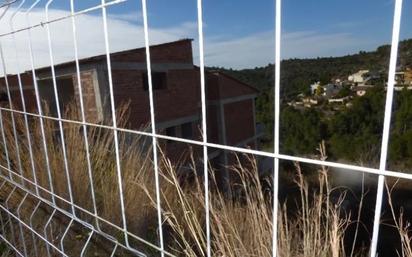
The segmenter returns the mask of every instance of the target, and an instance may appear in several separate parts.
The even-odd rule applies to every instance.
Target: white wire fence
[[[97,5],[81,10],[76,10],[74,0],[70,0],[70,15],[50,18],[49,9],[54,0],[49,0],[44,6],[44,16],[42,22],[31,23],[31,12],[39,8],[42,1],[17,0],[15,1],[3,1],[0,6],[0,22],[7,12],[13,12],[3,24],[9,24],[8,32],[0,34],[0,52],[8,105],[0,107],[0,126],[5,163],[1,163],[1,190],[6,194],[1,205],[1,240],[19,256],[29,256],[32,247],[37,256],[42,256],[36,244],[44,243],[48,256],[55,255],[69,256],[65,249],[65,239],[72,229],[87,231],[86,236],[78,240],[82,245],[79,251],[80,256],[84,256],[94,239],[106,242],[108,256],[116,256],[124,253],[140,256],[147,256],[136,246],[136,242],[151,248],[162,256],[174,256],[165,249],[163,225],[164,217],[162,212],[161,189],[159,174],[159,151],[157,147],[159,140],[168,140],[202,147],[202,160],[208,160],[209,149],[216,149],[273,158],[274,162],[273,187],[273,227],[272,256],[278,256],[277,241],[277,226],[279,171],[279,160],[284,160],[337,168],[341,173],[346,170],[379,175],[370,257],[376,256],[385,176],[412,180],[412,174],[387,170],[386,166],[397,57],[402,7],[402,0],[396,0],[393,18],[392,40],[390,58],[384,122],[382,137],[380,164],[378,169],[341,163],[325,161],[282,154],[279,149],[280,92],[281,38],[281,0],[276,0],[275,17],[275,60],[274,153],[208,142],[207,132],[205,76],[203,19],[202,0],[197,0],[197,12],[201,105],[202,141],[194,140],[159,134],[156,129],[154,91],[153,87],[149,25],[146,0],[141,0],[142,11],[150,109],[150,130],[137,130],[122,128],[118,124],[114,94],[107,8],[127,2],[127,0],[102,1]],[[132,232],[129,228],[125,210],[126,206],[119,134],[126,133],[151,138],[156,198],[158,242],[151,242]],[[108,76],[111,125],[99,124],[87,121],[83,93],[78,47],[78,39],[76,19],[80,16],[92,12],[101,12],[104,35],[105,56]],[[89,138],[88,131],[90,127],[108,130],[113,132],[115,165],[117,185],[118,207],[121,214],[121,224],[116,224],[99,214],[97,203],[97,196],[94,187],[93,166],[90,159]],[[79,95],[80,120],[66,119],[61,108],[53,47],[53,36],[50,29],[50,25],[66,20],[70,20],[73,45],[72,51],[75,58],[76,77]],[[74,199],[69,160],[66,148],[65,123],[81,126],[87,162],[87,175],[84,179],[89,183],[91,208],[85,208],[77,204]],[[26,108],[23,78],[19,65],[28,65],[20,60],[19,48],[14,49],[18,73],[16,78],[21,98],[21,110],[14,108],[8,73],[8,62],[1,45],[4,38],[11,37],[15,46],[19,45],[16,38],[17,34],[24,34],[28,37],[25,43],[29,48],[30,73],[35,92],[34,99],[37,111],[33,113]],[[54,99],[56,106],[56,116],[48,115],[41,102],[41,94],[38,83],[32,31],[41,27],[45,28],[48,45],[43,46],[48,52]],[[63,165],[60,179],[66,183],[67,193],[64,197],[55,192],[52,175],[46,127],[49,121],[57,123],[59,141],[61,145]],[[206,256],[213,256],[211,247],[209,183],[208,165],[203,165],[203,173],[205,197],[205,220]],[[31,122],[34,118],[39,121],[40,137],[43,159],[37,161],[32,142]],[[22,146],[21,136],[27,137],[28,161],[32,164],[30,177],[23,170],[19,148]],[[53,231],[57,229],[53,222],[57,219],[66,227],[59,234],[59,240],[52,240]],[[14,29],[15,16],[22,14],[26,17],[26,26]],[[15,142],[6,141],[5,126],[11,126]],[[43,185],[37,181],[40,172],[47,175],[48,185]],[[49,215],[44,224],[33,224],[38,215]],[[16,116],[23,117],[24,132],[18,129]],[[13,163],[10,157],[11,153],[9,149],[16,149],[18,163]],[[40,161],[45,164],[45,170],[38,170],[36,163]],[[106,232],[103,226],[110,226],[115,232]],[[11,203],[16,195],[20,195],[18,203]],[[30,239],[25,232],[29,231]]]

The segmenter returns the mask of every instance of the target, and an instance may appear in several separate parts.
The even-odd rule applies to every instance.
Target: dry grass
[[[393,220],[394,226],[398,232],[400,238],[401,244],[401,249],[398,253],[398,257],[412,257],[412,231],[410,227],[410,222],[404,216],[404,212],[401,208],[398,215],[395,214],[395,210],[392,199],[392,195],[393,191],[397,186],[397,181],[390,186],[389,187],[389,183],[385,182],[385,186],[387,191],[388,197],[388,201],[390,208]]]
[[[211,190],[210,197],[210,214],[211,232],[213,236],[212,245],[214,255],[219,256],[270,256],[271,248],[271,231],[272,227],[270,202],[261,190],[262,186],[256,173],[246,171],[242,165],[232,166],[232,171],[238,175],[240,183],[236,187],[243,189],[237,200],[229,200],[219,191]],[[171,162],[166,162],[161,173],[164,183],[169,190],[162,192],[163,205],[166,223],[171,229],[173,239],[170,243],[172,252],[179,256],[206,256],[205,219],[205,198],[203,182],[201,178],[196,177],[190,186],[182,186]],[[155,203],[153,196],[147,190],[154,206]],[[211,173],[211,184],[217,184]],[[256,170],[256,162],[252,161],[253,169]],[[145,185],[140,185],[145,189]]]
[[[308,185],[303,176],[299,166],[297,166],[297,178],[296,182],[300,191],[300,204],[296,211],[294,216],[289,217],[286,205],[283,205],[281,214],[280,237],[280,248],[282,251],[282,256],[288,257],[297,256],[329,256],[333,257],[346,256],[343,242],[344,238],[345,232],[351,221],[349,216],[342,216],[342,203],[345,198],[345,194],[340,195],[339,199],[333,204],[330,198],[331,190],[329,187],[327,171],[322,169],[319,173],[319,192],[316,192],[311,195],[308,188]]]
[[[233,186],[235,195],[232,200],[218,191],[211,167],[210,216],[213,255],[229,257],[248,256],[271,256],[272,228],[272,203],[270,188],[265,188],[258,174],[256,159],[240,155],[236,165],[229,167],[232,173],[238,178]],[[279,251],[281,257],[331,257],[346,256],[343,241],[346,229],[351,222],[349,215],[344,215],[341,204],[345,197],[343,193],[337,201],[330,200],[331,187],[329,187],[327,170],[323,169],[319,171],[319,190],[311,192],[298,164],[296,170],[296,184],[299,188],[300,196],[292,210],[286,203],[281,206],[279,213]],[[202,174],[194,169],[192,179],[184,183],[177,173],[178,167],[162,153],[160,167],[162,212],[167,250],[178,256],[206,256],[205,215],[205,197],[203,179],[195,174]],[[125,208],[129,231],[153,243],[157,242],[157,220],[154,181],[150,147],[142,147],[144,139],[119,132],[119,139]],[[119,202],[119,192],[114,152],[113,131],[90,126],[87,131],[92,171],[93,184],[96,196],[98,215],[121,227],[122,221]],[[65,199],[69,199],[67,181],[64,167],[62,145],[58,136],[58,122],[44,119],[49,162],[52,180],[50,184],[48,177],[39,120],[36,118],[31,121],[32,145],[36,177],[39,185],[49,190],[52,184],[55,193]],[[90,183],[82,127],[74,124],[65,124],[64,128],[70,181],[73,191],[74,202],[83,208],[93,212]],[[20,167],[9,113],[2,112],[12,170],[19,171],[28,179],[33,180],[32,163],[29,157],[29,147],[25,133],[23,115],[15,115],[18,133],[20,137],[18,144],[21,163]],[[121,232],[101,221],[101,229],[123,241]],[[149,256],[156,255],[150,248],[132,240],[132,245],[147,252]],[[78,209],[76,215],[91,223],[95,223],[94,218]],[[118,114],[121,121],[127,121],[127,107],[120,109]],[[62,201],[56,200],[58,206],[70,211],[70,206]],[[56,245],[64,228],[55,231]],[[79,117],[76,112],[66,114],[66,117]],[[42,192],[43,197],[52,200],[50,194]],[[32,191],[36,188],[25,182]],[[3,156],[2,164],[7,163]],[[15,181],[19,181],[18,177],[14,176]],[[3,174],[9,174],[3,170]]]
[[[157,224],[155,218],[156,210],[152,208],[146,193],[136,184],[145,184],[154,192],[153,174],[150,148],[141,147],[142,139],[125,133],[119,133],[119,144],[126,215],[128,219],[128,230],[137,235],[154,243],[157,241],[155,231]],[[115,225],[122,226],[122,217],[120,209],[119,189],[114,150],[114,139],[112,130],[89,126],[87,131],[92,175],[97,207],[97,214]],[[49,178],[39,119],[34,117],[30,123],[30,127],[35,173],[38,184],[47,190],[53,189],[54,193],[64,199],[70,200],[68,188],[68,179],[65,171],[63,154],[59,131],[58,122],[50,119],[44,119],[44,126],[51,180]],[[94,212],[91,190],[83,129],[81,125],[64,123],[64,128],[70,183],[72,190],[74,203],[92,213]],[[5,133],[10,162],[12,171],[13,170],[34,182],[34,178],[23,116],[19,114],[15,114],[17,134],[20,135],[18,143],[19,155],[14,140],[14,132],[11,122],[10,113],[3,112]],[[124,239],[120,231],[101,221],[100,226],[102,230],[122,240]],[[119,109],[118,115],[120,122],[119,126],[125,126],[127,111],[127,106]],[[96,223],[94,218],[86,213],[76,209],[76,215],[92,224]],[[56,197],[55,202],[61,208],[71,212],[70,205]],[[12,176],[15,181],[25,184],[29,189],[35,192],[35,187],[17,176]],[[40,195],[52,202],[52,195],[40,189]],[[75,120],[80,115],[72,110],[66,116]],[[2,164],[8,163],[3,154]],[[2,174],[9,175],[4,169]]]
[[[254,159],[245,157],[249,160],[250,165],[245,165],[239,160],[237,165],[231,167],[232,172],[238,176],[240,184],[236,185],[237,191],[241,196],[235,200],[229,200],[218,191],[212,191],[210,196],[211,216],[212,251],[215,256],[271,256],[272,228],[272,206],[269,194],[264,193],[262,184],[257,172],[257,165]],[[343,215],[342,203],[345,198],[345,193],[341,194],[338,200],[334,202],[329,197],[333,190],[329,186],[327,169],[319,170],[319,191],[311,192],[298,164],[296,167],[295,182],[299,189],[300,197],[292,212],[289,205],[283,204],[279,213],[279,257],[305,257],[309,256],[324,257],[335,257],[346,256],[344,244],[344,236],[347,228],[352,222],[349,215]],[[164,211],[167,224],[172,228],[174,240],[173,244],[174,254],[181,256],[205,256],[206,245],[204,231],[205,218],[203,213],[205,196],[202,180],[197,178],[193,185],[188,188],[180,185],[173,165],[169,162],[162,171],[162,175],[165,181],[171,185],[170,191],[163,192]],[[365,251],[355,251],[349,256],[367,256]],[[152,200],[152,204],[155,205],[154,197],[148,193]],[[212,183],[216,183],[212,174]]]

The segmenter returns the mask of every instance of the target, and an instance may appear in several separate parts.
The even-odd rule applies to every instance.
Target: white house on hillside
[[[312,94],[313,95],[317,94],[317,90],[320,89],[321,91],[321,95],[327,98],[329,98],[333,97],[341,90],[341,86],[336,84],[330,84],[332,83],[322,86],[319,81],[310,85],[310,89]]]
[[[317,92],[316,91],[320,85],[320,84],[319,80],[318,82],[316,82],[310,85],[311,94],[313,95]]]
[[[355,73],[348,76],[348,81],[355,83],[364,83],[367,77],[367,75],[369,72],[369,70],[359,70],[359,71]]]
[[[395,85],[399,84],[401,85],[405,84],[405,72],[401,71],[399,71],[395,73]]]

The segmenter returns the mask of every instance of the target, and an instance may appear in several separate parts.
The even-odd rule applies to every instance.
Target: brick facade
[[[96,70],[91,70],[87,71],[82,71],[80,74],[80,79],[81,87],[83,98],[83,103],[85,115],[86,122],[93,123],[97,123],[102,120],[103,116],[101,104],[99,102],[99,92],[97,92],[95,83],[97,78]],[[74,90],[74,98],[78,106],[80,109],[80,105],[79,101],[80,99],[77,74],[73,74],[72,78]]]
[[[199,68],[193,65],[192,40],[187,39],[150,47],[151,56],[156,126],[159,133],[180,137],[186,137],[190,139],[201,140],[200,128],[201,124],[200,77]],[[256,89],[229,76],[218,72],[206,72],[207,117],[209,142],[246,147],[256,147],[255,128],[254,97],[259,93]],[[150,124],[149,94],[148,92],[145,47],[111,54],[113,88],[115,104],[117,109],[124,105],[128,106],[129,117],[124,126],[131,129],[146,129]],[[111,116],[108,74],[107,70],[106,57],[102,55],[80,60],[81,81],[86,118],[88,122],[99,123]],[[79,95],[75,62],[55,65],[56,76],[72,77],[74,97],[79,107]],[[189,153],[190,147],[186,144],[159,140],[168,157],[174,160],[180,160]],[[36,110],[31,72],[24,74],[26,104],[29,110]],[[215,158],[214,163],[225,165],[230,164],[234,159],[215,149],[210,149],[211,158]],[[19,107],[19,93],[16,89],[18,85],[16,76],[8,76],[12,91],[12,100]],[[36,76],[46,79],[50,77],[50,68],[36,69]],[[4,88],[4,77],[0,82],[0,86]]]
[[[153,46],[150,46],[150,54],[152,63],[189,63],[193,64],[192,50],[191,39],[185,39],[177,41]],[[111,62],[142,62],[146,63],[146,55],[145,48],[135,49],[111,54]]]
[[[183,117],[199,115],[199,88],[197,87],[199,79],[196,73],[191,70],[166,70],[167,82],[167,87],[164,89],[154,90],[155,116],[156,124]],[[129,124],[132,129],[137,129],[150,123],[150,116],[149,91],[144,89],[143,82],[143,75],[146,71],[126,70],[112,70],[114,90],[114,96],[117,107],[120,107],[122,104],[129,103],[130,112],[131,114]]]
[[[230,103],[224,105],[224,112],[226,131],[227,143],[230,145],[235,145],[248,139],[255,134],[255,127],[253,113],[243,110],[253,110],[253,99],[248,99],[242,101]],[[234,125],[238,123],[240,125]]]
[[[32,78],[31,74],[20,74],[25,104],[27,112],[37,113],[36,101]],[[13,109],[23,111],[23,107],[22,106],[20,90],[18,80],[18,75],[10,75],[6,78],[9,85],[11,98],[12,99]],[[3,100],[8,103],[8,100],[6,86],[6,82],[5,78],[0,78],[0,90],[3,96]]]

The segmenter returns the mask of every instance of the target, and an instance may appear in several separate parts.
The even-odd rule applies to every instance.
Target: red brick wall
[[[226,128],[226,133],[227,143],[230,145],[235,145],[238,143],[254,136],[254,130],[253,107],[253,99],[249,99],[247,100],[230,103],[224,105],[225,124]]]
[[[114,92],[114,96],[116,107],[117,108],[127,103],[129,107],[128,111],[130,114],[128,127],[136,129],[146,125],[150,122],[149,107],[149,101],[148,94],[143,90],[142,79],[142,73],[138,71],[126,70],[116,70],[112,72]]]
[[[199,114],[200,90],[198,73],[197,74],[191,70],[170,70],[167,75],[168,84],[166,90],[157,90],[154,92],[155,96],[155,101],[156,121],[159,122],[165,121],[181,117],[190,116]]]
[[[219,100],[220,98],[220,94],[219,89],[220,91],[218,75],[217,77],[216,75],[210,73],[206,73],[206,84],[207,100]]]
[[[28,89],[23,91],[26,108],[26,111],[29,112],[34,113],[38,113],[37,109],[37,105],[35,92],[34,89]]]
[[[37,113],[37,106],[34,88],[31,74],[21,74],[21,81],[23,88],[23,93],[26,107],[26,111],[33,113]],[[11,75],[7,76],[13,107],[16,110],[23,111],[19,86],[18,79],[17,75]],[[7,93],[6,82],[5,78],[0,78],[0,91]],[[8,100],[7,103],[8,106]]]
[[[183,40],[175,42],[168,43],[150,47],[151,63],[193,63],[192,50],[191,40]],[[111,62],[146,62],[146,58],[145,49],[143,48],[141,49],[133,50],[117,53],[111,55]]]
[[[246,95],[257,94],[259,91],[250,86],[245,84],[238,80],[229,76],[220,73],[210,72],[206,72],[206,78],[207,100],[216,100]]]
[[[220,98],[224,99],[225,98],[240,96],[245,95],[256,94],[257,92],[258,91],[240,82],[235,79],[228,77],[224,75],[219,75],[220,93]]]
[[[219,120],[218,112],[219,110],[217,105],[209,105],[207,109],[207,125],[208,137],[208,141],[212,143],[222,143],[220,142],[219,141],[219,135],[218,118]]]
[[[189,116],[200,115],[200,79],[198,70],[193,67],[193,69],[178,69],[166,71],[167,75],[167,86],[163,89],[154,90],[154,96],[155,116],[157,124]],[[149,91],[144,89],[143,78],[145,71],[131,70],[112,70],[115,102],[118,109],[122,104],[128,103],[129,107],[128,111],[130,115],[127,126],[128,128],[139,129],[150,124],[150,114]],[[192,50],[190,41],[182,41],[177,43],[167,45],[167,47],[155,47],[151,48],[151,59],[152,63],[192,63]],[[165,140],[158,141],[162,146],[163,151],[167,156],[175,164],[188,158],[191,150],[193,146],[186,144],[175,142],[169,142]],[[144,51],[135,51],[129,55],[116,56],[112,56],[112,60],[120,62],[145,62],[145,55]],[[199,123],[193,123],[193,138],[200,141]]]
[[[184,117],[198,115],[201,119],[200,90],[199,68],[193,67],[193,69],[167,70],[167,87],[164,89],[154,90],[154,96],[155,114],[157,123],[169,121]],[[148,92],[143,87],[143,71],[133,70],[113,70],[112,72],[116,109],[123,104],[129,103],[129,110],[130,116],[126,128],[138,129],[150,123],[149,100]],[[253,99],[231,103],[224,105],[224,112],[227,141],[228,145],[235,145],[254,136]],[[258,93],[254,89],[236,80],[221,74],[207,73],[206,87],[208,100],[218,100]],[[151,47],[151,63],[182,63],[193,64],[192,47],[190,39]],[[81,75],[87,122],[98,122],[98,116],[93,83],[93,72],[84,70]],[[218,113],[219,109],[217,105],[209,105],[207,118],[209,142],[219,143],[219,127],[220,119]],[[145,49],[138,49],[110,55],[112,62],[138,62],[142,63],[146,62]],[[164,147],[172,159],[177,159],[188,150],[188,146],[180,144],[169,144]],[[25,90],[29,110],[35,108],[35,99],[33,90]],[[200,139],[199,129],[194,124],[194,134],[196,139]],[[77,84],[77,79],[73,79],[76,99],[78,99]],[[20,98],[17,90],[13,100],[18,104]],[[102,101],[108,99],[107,92],[101,92]],[[108,83],[100,80],[100,87],[107,87]],[[31,80],[30,73],[24,78],[28,84]],[[18,85],[17,80],[13,77],[15,81],[10,84]],[[103,104],[110,105],[109,101]],[[105,107],[103,111],[108,111]]]
[[[157,123],[168,121],[180,118],[199,114],[199,106],[200,96],[198,75],[192,70],[169,70],[167,73],[167,88],[164,89],[154,90],[154,95],[155,117]],[[131,128],[137,128],[149,124],[150,120],[149,97],[148,91],[144,90],[143,83],[143,72],[134,70],[116,70],[112,72],[114,89],[114,95],[117,108],[123,103],[130,103],[129,108],[131,115],[129,120]]]
[[[154,93],[155,118],[157,123],[199,114],[200,91],[199,76],[198,71],[193,66],[193,69],[181,70],[167,70],[167,87],[164,89],[155,90]],[[133,70],[112,70],[115,103],[117,108],[123,104],[129,103],[129,107],[130,117],[128,126],[135,129],[150,124],[150,111],[148,90],[144,90],[143,81],[143,75],[145,71]],[[192,49],[191,40],[182,40],[176,42],[168,43],[151,47],[151,63],[182,63],[193,64]],[[138,49],[110,55],[112,62],[146,62],[145,49]]]
[[[96,101],[96,95],[94,81],[94,76],[96,76],[94,69],[89,71],[82,71],[80,75],[81,83],[83,98],[83,102],[85,114],[86,121],[92,123],[97,123],[101,121],[102,115],[103,114],[99,114],[98,104]],[[79,93],[78,88],[78,83],[77,74],[73,74],[72,77],[75,95],[74,98],[76,102],[80,111]]]

